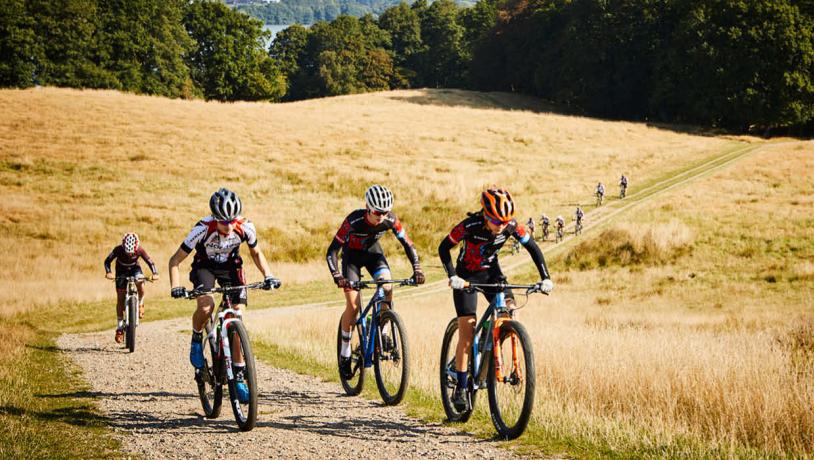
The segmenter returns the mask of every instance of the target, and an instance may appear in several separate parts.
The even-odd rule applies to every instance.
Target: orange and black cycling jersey
[[[114,259],[116,260],[116,272],[120,273],[138,266],[138,259],[141,258],[147,263],[151,271],[155,275],[159,274],[153,261],[144,249],[143,247],[139,246],[134,253],[130,254],[125,251],[123,245],[117,245],[111,252],[104,261],[104,265],[106,273],[111,273],[111,264]]]
[[[375,225],[370,224],[365,218],[367,209],[357,209],[349,214],[344,220],[327,250],[326,259],[331,274],[339,273],[337,266],[337,255],[340,248],[344,251],[350,250],[381,253],[382,249],[378,242],[382,235],[388,231],[392,231],[403,247],[407,256],[414,268],[418,267],[419,263],[418,255],[412,242],[407,235],[400,221],[394,213],[389,212],[379,224]]]
[[[512,219],[500,233],[495,236],[487,227],[482,212],[471,213],[471,215],[454,227],[450,233],[444,238],[439,247],[439,256],[449,277],[456,275],[466,275],[488,270],[497,262],[498,252],[510,237],[517,239],[529,252],[539,272],[542,279],[549,279],[549,275],[542,252],[522,225]],[[457,260],[457,267],[453,267],[450,250],[460,242],[464,242]]]

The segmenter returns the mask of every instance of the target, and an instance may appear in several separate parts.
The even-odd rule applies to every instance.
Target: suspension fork
[[[500,339],[500,329],[503,323],[513,319],[504,317],[498,317],[495,322],[493,331],[493,358],[495,362],[495,380],[501,383],[504,379],[503,367]],[[519,360],[517,346],[517,338],[516,334],[511,334],[510,338],[511,342],[511,349],[512,367],[508,375],[515,373],[518,379],[523,379],[520,373]]]

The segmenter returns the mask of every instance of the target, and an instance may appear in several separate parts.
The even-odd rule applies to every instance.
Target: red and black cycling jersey
[[[510,237],[517,239],[529,252],[537,267],[542,279],[549,279],[549,275],[542,252],[522,225],[513,218],[499,234],[495,235],[487,228],[482,212],[471,213],[471,215],[454,227],[441,243],[439,247],[439,255],[446,271],[448,276],[471,274],[488,270],[497,263],[498,252]],[[452,265],[450,250],[460,242],[464,242],[457,260],[457,268]]]
[[[344,251],[350,250],[383,253],[378,241],[386,231],[392,231],[403,247],[407,256],[414,268],[419,267],[419,258],[412,242],[407,235],[405,230],[397,216],[390,211],[378,225],[371,225],[365,218],[367,209],[357,209],[349,214],[345,219],[337,232],[326,253],[326,261],[332,274],[339,273],[337,266],[337,255],[340,248]]]
[[[181,245],[181,249],[189,254],[195,248],[195,255],[193,261],[193,269],[202,266],[222,266],[226,264],[240,264],[239,249],[240,245],[245,241],[251,249],[258,245],[254,224],[244,218],[237,220],[233,231],[226,235],[221,235],[217,229],[217,221],[211,215],[200,220],[189,233]]]
[[[114,259],[116,260],[116,272],[120,273],[138,266],[138,259],[141,258],[147,263],[151,271],[155,275],[159,274],[153,261],[143,247],[139,246],[133,254],[128,254],[122,245],[117,245],[111,252],[104,261],[104,265],[106,273],[111,273],[111,264]]]

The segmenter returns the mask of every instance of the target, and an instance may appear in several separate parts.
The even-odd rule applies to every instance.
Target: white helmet
[[[242,209],[242,203],[238,196],[233,192],[225,188],[221,188],[211,196],[209,205],[213,217],[217,220],[227,221],[228,220],[234,220],[240,216]]]
[[[134,233],[126,233],[123,237],[122,241],[122,245],[126,253],[130,254],[134,254],[137,250],[139,246],[140,241],[138,235]]]
[[[560,215],[558,215],[556,219],[557,220],[564,220],[562,216]]]
[[[393,203],[393,196],[389,189],[380,185],[374,185],[369,187],[365,194],[365,201],[368,209],[380,212],[388,212],[392,209]]]

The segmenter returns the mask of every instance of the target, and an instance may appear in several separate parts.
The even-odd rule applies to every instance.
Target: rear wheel
[[[365,375],[364,358],[361,343],[361,336],[362,330],[360,325],[357,324],[352,327],[352,335],[350,344],[351,350],[351,367],[352,375],[349,379],[345,379],[340,373],[339,377],[343,388],[348,395],[353,396],[360,394],[364,384]],[[337,334],[337,364],[341,359],[342,331],[340,318]]]
[[[236,356],[234,351],[238,342],[244,360],[243,381],[248,389],[248,398],[244,401],[240,401],[237,386],[238,382],[235,378],[229,381],[230,400],[236,421],[241,431],[249,431],[253,429],[256,423],[258,390],[256,382],[256,368],[248,333],[242,321],[232,321],[227,325],[230,345],[233,351],[232,356]]]
[[[205,336],[203,345],[204,365],[200,370],[196,370],[196,374],[195,378],[197,383],[200,401],[206,418],[217,418],[220,414],[222,403],[223,388],[221,384],[221,374],[220,363],[215,361],[216,351],[216,341],[213,337],[211,341],[209,334],[212,329],[212,323],[208,322],[204,331]]]
[[[500,341],[496,346],[500,356],[501,366],[499,379],[497,375],[496,363],[494,359],[490,360],[487,384],[492,421],[498,432],[499,436],[505,439],[514,439],[518,437],[525,431],[533,408],[535,392],[535,369],[531,342],[525,329],[520,323],[513,321],[505,321],[500,328]]]
[[[128,322],[126,330],[126,338],[125,343],[130,353],[134,352],[136,341],[136,332],[138,309],[138,297],[135,295],[130,295],[127,302],[128,318]]]
[[[457,378],[455,364],[455,356],[459,338],[458,329],[458,322],[457,318],[453,318],[448,325],[445,332],[442,344],[440,363],[440,387],[442,403],[448,420],[454,422],[467,422],[471,416],[474,409],[476,393],[471,391],[469,396],[471,404],[469,410],[458,412],[452,402],[452,394],[457,385]],[[473,379],[470,375],[470,389]],[[470,373],[472,363],[470,357]]]
[[[377,386],[385,405],[395,405],[401,403],[409,383],[410,364],[409,359],[409,349],[402,321],[397,313],[390,309],[381,313],[378,320],[379,334],[379,342],[382,346],[375,346],[374,368]]]

